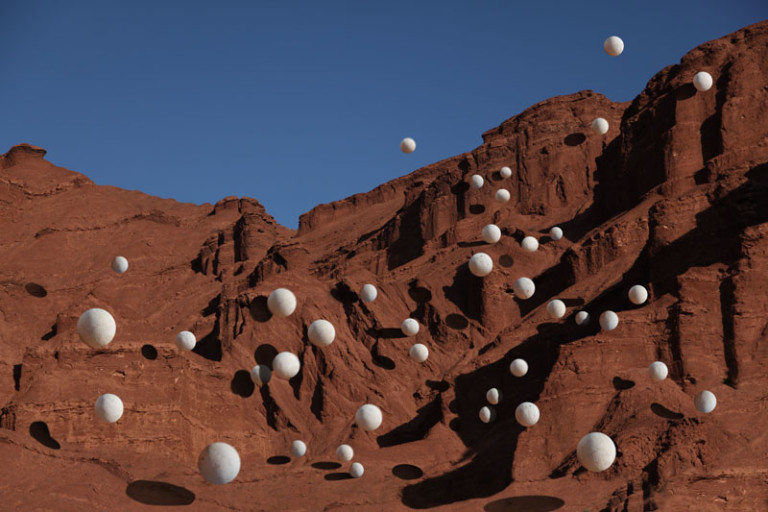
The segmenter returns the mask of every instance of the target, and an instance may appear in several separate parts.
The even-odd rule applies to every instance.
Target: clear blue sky
[[[301,1],[76,1],[0,0],[0,153],[23,141],[47,148],[50,161],[84,173],[97,182],[194,203],[214,202],[227,195],[256,197],[281,224],[296,228],[299,215],[317,205],[364,191],[430,163],[476,148],[481,142],[480,134],[533,104],[552,96],[590,88],[620,102],[638,95],[652,75],[697,45],[768,17],[768,0],[567,1]],[[603,39],[614,34],[623,38],[626,46],[621,57],[609,58],[602,50]],[[399,151],[399,141],[407,135],[417,139],[417,151],[407,156]]]

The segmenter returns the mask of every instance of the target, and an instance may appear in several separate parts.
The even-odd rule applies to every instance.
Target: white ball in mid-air
[[[493,270],[493,262],[491,258],[487,253],[480,252],[471,256],[469,263],[469,269],[472,274],[478,277],[485,277]]]
[[[265,365],[257,365],[252,368],[250,375],[253,383],[260,386],[268,384],[271,378],[271,371],[269,367]]]
[[[371,404],[365,404],[358,409],[355,416],[355,421],[358,426],[367,431],[373,431],[381,426],[383,419],[382,413],[379,407]]]
[[[693,78],[693,84],[696,89],[701,92],[708,91],[712,87],[713,83],[713,78],[708,72],[702,71],[695,74]]]
[[[378,294],[377,289],[373,284],[365,284],[362,288],[360,296],[363,302],[369,303],[375,300]]]
[[[599,135],[605,135],[609,129],[609,124],[607,120],[603,118],[599,117],[594,119],[591,125],[592,131]]]
[[[99,396],[95,403],[94,410],[97,418],[106,423],[115,423],[121,418],[124,408],[122,400],[118,396],[108,393]]]
[[[364,468],[362,464],[358,462],[357,462],[350,464],[350,468],[349,473],[353,478],[360,478],[363,476],[364,472]]]
[[[484,184],[484,180],[482,176],[475,174],[470,177],[470,184],[471,188],[476,190],[482,188]]]
[[[523,277],[516,280],[513,284],[513,291],[516,297],[520,299],[529,299],[534,295],[535,291],[535,285],[531,278]]]
[[[84,312],[80,317],[77,323],[77,331],[82,341],[92,348],[102,348],[111,342],[115,335],[116,331],[116,324],[114,319],[108,311],[100,308],[93,308]]]
[[[537,406],[530,402],[524,402],[519,404],[515,411],[515,417],[519,424],[525,427],[530,427],[536,424],[539,420],[540,416],[540,412]]]
[[[307,450],[307,446],[303,441],[299,440],[294,440],[290,447],[290,452],[292,456],[297,458],[302,457],[306,454]]]
[[[631,302],[636,305],[640,305],[646,302],[648,296],[648,292],[646,288],[641,285],[635,285],[630,288],[628,293],[628,297]]]
[[[297,303],[295,295],[290,290],[283,288],[279,288],[271,292],[268,297],[267,304],[269,310],[274,316],[281,317],[288,317],[295,311]]]
[[[490,224],[482,227],[481,237],[483,241],[490,244],[497,243],[501,239],[502,233],[499,227],[494,224]]]
[[[656,361],[651,364],[648,369],[649,374],[652,381],[658,382],[662,381],[666,379],[668,375],[668,368],[666,364],[660,361]]]
[[[525,236],[521,242],[521,247],[525,250],[530,252],[534,252],[539,248],[539,244],[536,238],[532,236]]]
[[[506,203],[510,200],[511,196],[510,192],[506,189],[501,189],[497,190],[495,194],[495,200],[498,202],[502,203]]]
[[[500,174],[502,178],[510,178],[512,175],[512,171],[510,167],[505,166],[500,169]]]
[[[556,227],[551,228],[549,233],[552,240],[556,241],[560,240],[563,236],[563,231],[560,227],[554,226]]]
[[[480,410],[478,415],[480,420],[484,423],[488,423],[494,420],[496,415],[495,410],[491,407],[487,406],[483,406]]]
[[[609,310],[602,313],[599,318],[599,324],[603,330],[608,331],[615,329],[619,323],[619,316],[614,312]]]
[[[528,370],[528,365],[526,361],[518,358],[512,361],[509,368],[510,373],[516,377],[522,377],[527,374]]]
[[[338,446],[335,453],[337,458],[342,462],[348,462],[352,460],[354,456],[354,450],[350,445],[346,444],[341,444],[343,445]]]
[[[604,42],[604,49],[607,54],[614,57],[619,55],[623,52],[624,48],[624,44],[622,39],[617,36],[609,36]]]
[[[324,347],[330,345],[335,340],[335,329],[331,322],[323,319],[312,321],[307,331],[307,335],[310,342],[314,345],[320,347]]]
[[[711,392],[707,390],[701,392],[696,396],[694,400],[694,404],[697,410],[703,413],[708,413],[712,412],[715,408],[717,403],[716,396]]]
[[[560,319],[565,315],[566,311],[566,306],[563,301],[558,299],[554,299],[548,303],[547,307],[547,311],[550,316],[554,319]]]
[[[195,336],[192,332],[184,330],[180,332],[176,335],[175,342],[176,345],[179,349],[187,351],[191,351],[195,348],[197,341]]]
[[[616,454],[616,449],[615,445],[610,437],[600,432],[593,432],[584,436],[579,442],[577,446],[577,457],[579,461],[588,471],[599,472],[606,470],[613,464]]]
[[[427,360],[429,355],[429,351],[427,347],[423,344],[417,343],[412,346],[409,351],[409,357],[413,360],[418,363],[422,363]]]
[[[400,148],[402,152],[407,154],[415,151],[416,147],[416,143],[414,139],[409,137],[405,137],[400,143]]]
[[[589,324],[590,317],[588,312],[584,311],[579,311],[575,316],[575,321],[578,326],[585,326]]]
[[[207,482],[218,485],[225,484],[235,479],[239,473],[241,462],[238,452],[229,444],[221,442],[215,442],[208,446],[202,451],[198,460],[198,467],[202,476]]]
[[[405,336],[409,337],[414,336],[418,333],[420,328],[419,324],[416,320],[411,318],[407,318],[402,322],[401,326],[401,330]]]
[[[496,388],[490,388],[486,394],[486,398],[489,403],[493,405],[497,405],[501,401],[502,397],[502,393]]]
[[[272,372],[278,377],[288,380],[294,377],[299,373],[301,365],[298,357],[290,352],[281,352],[274,357],[272,364]]]
[[[129,265],[128,260],[122,256],[118,256],[114,258],[111,266],[114,272],[119,273],[117,274],[122,274],[127,271]]]

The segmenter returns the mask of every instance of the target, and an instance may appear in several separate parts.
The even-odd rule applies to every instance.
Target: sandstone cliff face
[[[362,194],[316,208],[301,217],[298,232],[279,226],[254,199],[227,198],[214,205],[191,205],[93,184],[87,177],[49,164],[42,149],[20,144],[0,158],[0,284],[0,460],[5,461],[0,491],[7,510],[141,510],[152,504],[185,505],[201,510],[370,510],[416,508],[511,510],[763,510],[768,502],[766,289],[768,284],[768,26],[765,22],[703,45],[654,77],[633,103],[617,104],[596,93],[584,92],[544,101],[483,134],[483,144],[472,152],[439,162]],[[237,480],[223,488],[204,483],[195,466],[200,450],[215,440],[236,446],[244,463]],[[596,429],[613,437],[619,452],[614,466],[601,474],[585,473],[574,456],[578,439]],[[119,325],[115,340],[103,350],[92,350],[78,340],[74,324],[90,306],[109,309]],[[247,371],[285,349],[298,354],[303,368],[296,378],[254,388]],[[117,424],[99,424],[92,413],[94,399],[107,391],[122,397],[127,411]],[[361,480],[345,480],[346,467],[334,470],[333,451],[342,441],[352,444],[367,473]],[[271,318],[265,298],[276,287],[292,288],[300,305],[290,318]],[[353,426],[354,411],[366,401],[382,407],[385,423],[370,434]],[[307,325],[322,317],[335,324],[338,339],[322,350],[307,343]],[[542,421],[527,430],[517,425],[513,411],[522,400],[538,403]],[[485,426],[477,415],[491,386],[504,392],[495,421]],[[495,270],[483,280],[470,275],[466,262],[478,250],[492,255]],[[692,397],[705,388],[717,394],[718,406],[709,416],[696,412]],[[535,279],[537,293],[526,302],[513,298],[512,283],[522,275]],[[201,341],[192,354],[180,353],[172,342],[177,331],[191,329]],[[694,72],[708,70],[716,80],[712,90],[698,94],[690,83]],[[670,379],[652,384],[645,370],[654,359],[668,363]],[[647,305],[633,307],[625,295],[633,284],[644,284],[651,294]],[[607,308],[620,314],[619,329],[600,333],[596,318]],[[293,438],[308,442],[308,458],[282,463]],[[479,241],[481,228],[491,222],[503,228],[502,241],[492,246]],[[545,305],[556,297],[567,303],[568,315],[561,322],[549,319]],[[406,355],[414,341],[428,345],[431,358],[421,366]],[[530,371],[522,380],[509,375],[508,364],[519,356],[529,361]],[[410,316],[423,326],[416,338],[403,338],[398,325]],[[368,281],[380,288],[377,301],[365,305],[356,294]],[[119,253],[131,262],[127,274],[113,274],[108,263]],[[598,115],[610,121],[610,132],[599,138],[588,127]],[[518,244],[525,234],[541,238],[539,251],[527,254]],[[577,327],[571,317],[582,308],[593,316],[589,327]],[[477,172],[487,180],[482,190],[469,190],[468,179]],[[492,199],[498,187],[510,190],[512,200],[504,205]],[[553,225],[562,226],[566,237],[554,243],[546,234]],[[510,166],[514,176],[503,180],[497,170]]]

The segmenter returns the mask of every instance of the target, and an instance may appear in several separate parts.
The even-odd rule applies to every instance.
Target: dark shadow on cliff
[[[163,506],[180,506],[189,505],[193,503],[196,497],[194,493],[185,488],[164,482],[157,481],[139,480],[129,484],[126,489],[126,495],[135,501],[146,505]]]
[[[442,409],[442,400],[440,394],[436,399],[418,410],[417,416],[411,420],[399,426],[387,433],[377,437],[377,444],[382,448],[416,441],[424,439],[429,432],[429,430],[443,418]]]
[[[42,421],[37,421],[30,424],[29,430],[30,436],[44,446],[56,450],[60,449],[60,443],[53,438],[50,434],[49,429],[46,423]]]
[[[556,497],[539,495],[528,495],[524,496],[510,497],[490,502],[484,506],[484,512],[549,512],[557,510],[563,507],[566,503],[561,499]]]

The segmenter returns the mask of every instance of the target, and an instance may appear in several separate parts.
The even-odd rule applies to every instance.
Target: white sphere
[[[366,284],[362,287],[361,294],[361,298],[364,302],[369,303],[375,300],[378,294],[377,289],[374,285],[370,284]]]
[[[516,297],[520,299],[529,299],[534,295],[535,291],[535,285],[531,278],[523,277],[516,280],[513,284],[513,290]]]
[[[610,56],[618,56],[623,52],[624,48],[624,44],[622,39],[617,36],[609,36],[604,42],[604,49],[606,53]]]
[[[288,317],[295,311],[297,303],[295,295],[290,290],[283,288],[278,288],[271,293],[268,297],[267,304],[268,308],[273,315],[279,317]]]
[[[635,285],[630,288],[628,294],[629,300],[636,305],[640,305],[646,302],[648,295],[646,288],[640,285]]]
[[[127,271],[129,265],[128,260],[122,256],[118,256],[114,258],[111,266],[114,272],[121,274]]]
[[[498,202],[502,203],[506,203],[510,200],[511,196],[509,191],[505,189],[500,189],[496,191],[495,196],[495,200]]]
[[[502,178],[510,178],[512,175],[512,171],[510,167],[505,166],[500,169],[500,174]]]
[[[363,476],[364,472],[364,468],[362,464],[358,462],[355,462],[350,465],[350,469],[349,471],[350,475],[354,478],[360,478]]]
[[[429,353],[428,349],[424,344],[417,343],[412,346],[409,351],[409,357],[413,360],[418,363],[423,363],[428,359]]]
[[[123,403],[119,397],[110,393],[99,396],[95,403],[94,410],[97,418],[106,423],[114,423],[120,419],[123,413],[124,409]]]
[[[187,351],[191,351],[195,348],[197,341],[195,336],[192,332],[188,331],[182,331],[177,334],[175,339],[175,343],[179,349]]]
[[[493,268],[493,262],[491,258],[487,253],[480,252],[471,256],[469,263],[469,269],[472,274],[478,277],[483,277],[489,275]]]
[[[696,89],[701,92],[708,91],[712,87],[713,83],[713,78],[708,72],[702,71],[695,74],[693,78],[693,84]]]
[[[609,124],[607,120],[603,118],[599,117],[594,119],[591,125],[592,130],[599,135],[604,135],[609,129]]]
[[[292,378],[298,374],[300,370],[300,362],[297,356],[290,352],[281,352],[275,356],[272,363],[273,373],[278,377],[288,380]]]
[[[372,431],[380,427],[383,420],[383,416],[379,407],[371,404],[365,404],[358,409],[355,416],[355,421],[358,426],[367,431]]]
[[[494,224],[490,224],[482,227],[481,237],[483,241],[490,244],[497,243],[501,239],[502,233],[499,227]]]
[[[401,330],[405,336],[414,336],[418,333],[420,328],[419,324],[416,320],[411,318],[407,318],[402,322],[401,326]]]
[[[470,184],[471,188],[476,190],[482,188],[484,184],[484,180],[482,176],[475,174],[470,177]]]
[[[215,442],[208,446],[202,451],[198,460],[198,467],[202,476],[207,482],[218,485],[227,483],[235,479],[239,473],[241,462],[238,452],[229,444],[221,442]]]
[[[480,420],[484,423],[488,423],[494,420],[496,415],[495,410],[491,407],[487,406],[483,406],[480,410],[478,415]]]
[[[578,326],[584,326],[588,325],[590,320],[590,316],[588,312],[584,311],[579,311],[575,316],[575,321]]]
[[[307,334],[309,340],[314,346],[322,347],[330,345],[335,340],[335,328],[328,320],[320,319],[311,323],[308,329]]]
[[[550,316],[554,319],[560,319],[565,315],[566,311],[566,306],[563,301],[558,299],[554,299],[548,303],[547,307],[547,311]]]
[[[265,365],[257,365],[252,368],[250,373],[252,381],[257,385],[261,386],[266,385],[270,381],[271,377],[271,371],[269,367]]]
[[[616,454],[616,447],[610,437],[602,433],[596,432],[592,432],[583,437],[579,442],[577,446],[577,457],[579,461],[588,471],[599,472],[606,470],[613,464]]]
[[[528,370],[528,365],[526,361],[518,358],[512,361],[509,367],[510,373],[516,377],[522,377],[527,374]]]
[[[668,375],[668,368],[664,362],[656,361],[651,364],[648,369],[650,377],[652,381],[658,382],[662,381],[666,379]]]
[[[82,341],[92,348],[102,348],[111,342],[115,335],[116,331],[116,324],[114,319],[110,313],[103,309],[99,308],[93,308],[84,312],[80,317],[77,323],[77,331]]]
[[[409,137],[405,137],[400,143],[400,148],[403,153],[411,153],[415,151],[416,147],[416,143],[414,139]]]
[[[540,416],[540,412],[537,406],[530,402],[524,402],[519,404],[515,411],[515,418],[519,424],[525,427],[530,427],[536,424],[539,420]]]
[[[619,316],[614,312],[609,310],[602,313],[599,318],[599,324],[603,330],[608,331],[615,329],[619,323]]]
[[[539,248],[539,244],[536,238],[532,236],[525,236],[521,242],[521,247],[525,250],[530,252],[534,252]]]
[[[294,440],[290,446],[290,450],[291,456],[298,458],[298,457],[302,457],[306,454],[307,450],[307,446],[303,441],[299,440]]]
[[[560,240],[563,236],[563,230],[559,227],[556,226],[552,228],[551,229],[549,233],[552,240],[556,241]]]
[[[347,462],[351,461],[354,456],[354,450],[349,444],[343,444],[336,448],[336,456],[339,460],[343,462]]]
[[[708,413],[712,412],[715,408],[717,403],[716,396],[711,392],[707,390],[701,392],[695,397],[694,402],[695,406],[697,410],[703,413]]]
[[[502,393],[496,388],[490,388],[486,394],[486,398],[489,403],[493,405],[497,405],[501,401],[502,397]]]

